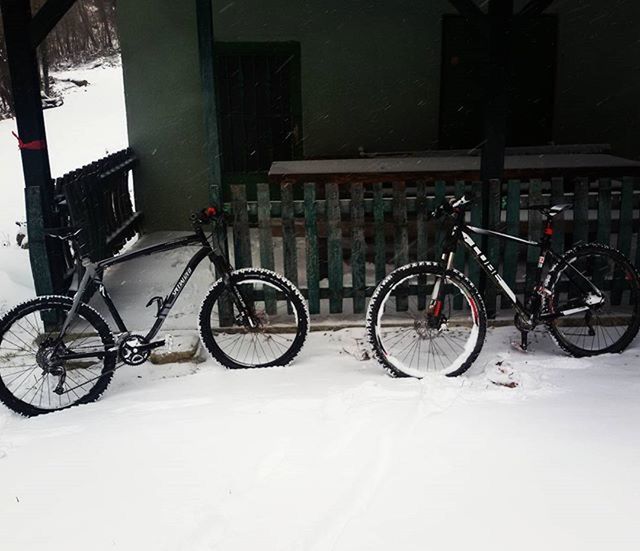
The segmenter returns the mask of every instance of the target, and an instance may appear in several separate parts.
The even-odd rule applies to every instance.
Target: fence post
[[[246,189],[244,185],[231,185],[233,217],[234,259],[236,268],[250,267],[252,264],[250,234],[248,219],[248,213],[246,195]]]
[[[283,239],[284,273],[289,280],[297,286],[298,282],[297,257],[297,250],[295,230],[295,221],[293,203],[293,185],[289,182],[284,182],[281,186],[282,223]]]
[[[338,183],[327,183],[326,188],[327,218],[328,222],[328,262],[330,297],[330,313],[341,313],[343,308],[342,302],[343,298],[343,268],[341,214],[340,210],[339,193]]]
[[[365,309],[365,293],[366,283],[365,260],[366,247],[364,236],[364,192],[362,183],[351,183],[351,209],[352,249],[351,258],[354,313],[362,313]]]
[[[306,254],[307,284],[309,309],[311,314],[316,314],[320,313],[319,274],[319,261],[318,242],[317,219],[316,192],[316,187],[315,183],[304,183],[304,210],[305,214]]]
[[[405,182],[393,182],[393,212],[395,236],[394,243],[394,263],[396,268],[400,267],[408,263],[408,238],[407,221],[406,198],[406,186]],[[404,290],[404,286],[397,288],[396,301],[396,311],[406,311],[408,308],[408,298]]]
[[[271,220],[271,208],[269,184],[265,183],[257,183],[257,209],[259,233],[260,259],[261,267],[270,270],[274,270],[274,263],[273,242]],[[277,313],[276,295],[275,290],[269,287],[265,287],[264,291],[265,295],[265,305],[267,313],[273,315]]]
[[[380,182],[374,184],[373,189],[374,196],[373,203],[374,231],[374,242],[375,252],[374,259],[376,284],[384,279],[386,274],[385,234],[384,221],[383,184]]]

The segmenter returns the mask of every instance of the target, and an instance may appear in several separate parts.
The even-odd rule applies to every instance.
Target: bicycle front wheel
[[[409,376],[421,378],[432,372],[455,376],[464,373],[476,359],[482,348],[485,339],[487,322],[484,304],[475,286],[461,273],[455,270],[448,270],[444,280],[443,299],[440,320],[436,324],[428,312],[430,298],[435,282],[442,277],[442,270],[437,264],[430,262],[419,262],[396,269],[380,283],[373,295],[368,308],[366,326],[367,336],[376,358],[391,375],[397,377]]]
[[[205,347],[217,361],[229,368],[251,368],[281,366],[289,364],[301,350],[309,330],[309,315],[303,298],[298,289],[287,279],[269,270],[248,268],[231,272],[229,285],[219,279],[214,285],[202,304],[199,319],[200,334]],[[249,311],[242,313],[238,307],[237,292]],[[247,319],[247,312],[252,322]]]
[[[60,296],[45,296],[25,302],[8,312],[0,321],[0,400],[11,409],[25,416],[33,416],[96,400],[106,389],[113,375],[116,357],[113,351],[114,341],[112,333],[103,318],[91,307],[81,304],[76,317],[70,324],[62,341],[58,337],[61,326],[73,304],[71,298]],[[75,359],[64,358],[75,354],[83,356]]]
[[[622,352],[633,340],[640,329],[640,279],[635,268],[622,253],[605,245],[591,243],[578,246],[563,255],[562,260],[551,268],[545,286],[551,293],[546,302],[546,313],[556,317],[547,322],[547,326],[556,343],[571,356],[580,357]],[[584,280],[586,277],[601,293],[603,297],[598,297]]]

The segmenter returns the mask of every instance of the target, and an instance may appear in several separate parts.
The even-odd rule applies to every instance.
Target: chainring
[[[149,357],[151,352],[148,346],[149,342],[144,336],[132,334],[128,336],[121,341],[119,345],[119,357],[126,364],[134,366],[140,365],[146,361]]]

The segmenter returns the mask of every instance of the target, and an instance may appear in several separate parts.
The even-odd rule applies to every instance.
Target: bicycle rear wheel
[[[635,268],[621,252],[604,245],[593,243],[578,246],[563,255],[563,262],[559,262],[550,269],[545,286],[552,292],[546,302],[546,313],[557,314],[564,311],[564,315],[547,322],[547,327],[558,346],[571,355],[579,357],[621,352],[633,341],[640,328],[640,279]],[[585,289],[584,283],[567,264],[572,266],[603,292],[603,300],[597,300],[594,294]]]
[[[215,359],[228,368],[251,368],[281,366],[289,364],[301,350],[309,330],[309,315],[303,298],[298,289],[287,279],[269,270],[248,268],[234,271],[230,276],[230,285],[218,279],[202,304],[199,319],[200,332],[203,343]],[[239,292],[247,306],[255,324],[252,328],[235,305],[234,289]]]
[[[401,267],[390,274],[381,282],[374,293],[368,308],[366,326],[367,336],[376,358],[393,377],[410,376],[420,378],[433,372],[454,376],[464,373],[476,359],[484,343],[487,322],[484,304],[478,291],[464,275],[455,270],[447,271],[443,291],[442,314],[440,323],[434,324],[428,312],[429,302],[433,286],[442,275],[442,270],[437,263],[421,262]]]
[[[57,339],[62,323],[73,304],[71,298],[60,296],[44,296],[21,304],[7,313],[0,321],[0,399],[7,407],[25,416],[33,416],[96,400],[106,389],[113,375],[116,357],[115,352],[107,352],[115,346],[113,336],[105,320],[91,307],[81,304],[76,317],[69,326],[61,344]],[[67,354],[83,354],[87,356],[80,359],[63,359],[57,357]]]

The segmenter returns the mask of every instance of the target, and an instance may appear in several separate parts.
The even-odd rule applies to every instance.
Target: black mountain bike
[[[106,390],[116,369],[124,364],[139,365],[147,360],[152,350],[165,344],[164,340],[154,340],[184,287],[201,261],[208,257],[221,276],[213,285],[203,301],[199,315],[199,328],[202,342],[217,361],[229,368],[239,368],[280,366],[290,363],[301,350],[309,329],[309,316],[303,297],[290,281],[269,270],[251,268],[235,270],[229,265],[215,236],[219,234],[225,235],[223,215],[212,206],[191,216],[194,232],[189,235],[97,262],[81,259],[84,272],[74,299],[64,296],[43,296],[18,305],[0,320],[0,400],[15,412],[31,416],[94,401]],[[149,255],[194,245],[201,246],[188,263],[172,290],[166,297],[153,297],[146,306],[157,305],[156,321],[145,336],[130,333],[103,283],[103,270],[118,264]],[[101,315],[87,303],[97,289],[102,297],[118,329],[116,336]],[[70,240],[75,251],[80,251],[77,241],[78,231],[67,229],[51,237]],[[214,230],[208,238],[202,226],[211,223],[223,225],[221,233]]]
[[[444,218],[451,223],[451,228],[443,242],[441,262],[419,262],[403,266],[390,273],[377,287],[370,302],[367,315],[367,335],[376,357],[391,375],[421,377],[430,372],[440,372],[454,377],[465,372],[479,355],[486,336],[487,317],[482,297],[472,282],[453,266],[455,251],[460,240],[466,246],[472,259],[480,264],[489,279],[509,300],[515,308],[515,325],[521,332],[521,348],[527,350],[527,333],[542,324],[546,326],[556,343],[568,354],[578,357],[623,351],[634,339],[640,327],[640,278],[635,268],[622,253],[605,245],[595,243],[579,244],[560,256],[551,249],[552,223],[554,217],[572,205],[565,204],[538,208],[546,220],[542,238],[538,242],[468,225],[465,221],[465,207],[471,202],[464,197],[450,202],[446,201],[430,214],[431,218]],[[472,239],[470,233],[511,240],[540,250],[534,285],[523,304]],[[543,279],[546,264],[551,265]]]

